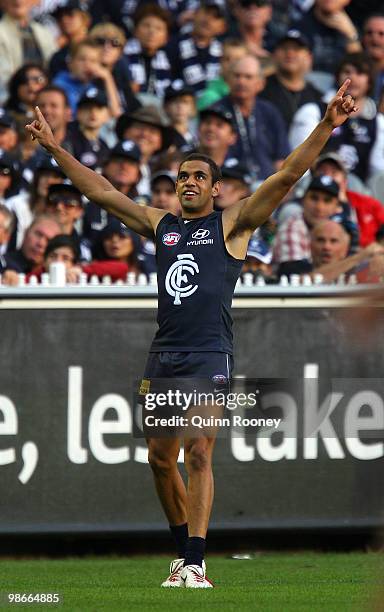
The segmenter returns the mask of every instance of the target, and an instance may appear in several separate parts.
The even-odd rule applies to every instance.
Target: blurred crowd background
[[[140,0],[1,0],[0,39],[0,270],[3,284],[18,285],[20,273],[40,279],[51,263],[59,260],[66,264],[68,282],[77,283],[82,273],[124,281],[129,273],[149,275],[156,271],[154,243],[131,232],[119,221],[88,200],[67,180],[54,160],[25,132],[25,125],[33,119],[35,104],[42,110],[58,142],[86,166],[105,176],[116,188],[142,206],[156,206],[177,215],[181,213],[174,186],[180,162],[191,152],[207,153],[222,168],[222,190],[214,205],[220,210],[251,194],[264,179],[278,170],[288,153],[308,136],[322,116],[331,97],[346,78],[351,79],[349,90],[359,108],[346,123],[335,130],[322,154],[273,215],[251,238],[243,273],[275,284],[284,275],[321,275],[326,282],[334,282],[342,275],[352,276],[358,282],[381,282],[384,275],[384,9],[381,0],[159,0],[155,2]]]

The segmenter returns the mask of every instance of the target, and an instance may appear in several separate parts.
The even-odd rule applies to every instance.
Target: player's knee
[[[204,471],[210,468],[210,453],[206,445],[196,442],[189,447],[185,454],[185,460],[186,468],[188,472],[195,471]]]
[[[150,447],[148,453],[148,459],[150,466],[154,473],[159,474],[165,473],[169,471],[175,467],[176,462],[173,457],[168,454],[162,449],[155,447]]]

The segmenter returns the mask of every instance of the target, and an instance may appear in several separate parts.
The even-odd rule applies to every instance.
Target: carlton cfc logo
[[[164,235],[163,234],[162,240],[163,244],[167,246],[172,246],[177,244],[181,237],[180,233],[175,232],[171,232]]]
[[[171,265],[167,273],[165,281],[165,287],[168,294],[174,298],[173,305],[181,305],[181,299],[191,296],[198,288],[198,284],[193,285],[189,282],[189,278],[199,273],[199,267],[192,254],[181,254],[176,256],[178,260]]]

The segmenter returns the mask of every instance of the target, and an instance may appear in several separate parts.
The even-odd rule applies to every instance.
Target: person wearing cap
[[[199,127],[198,131],[199,145],[198,150],[203,153],[211,157],[220,167],[227,163],[238,164],[238,159],[231,154],[231,148],[236,142],[237,138],[234,126],[234,117],[229,109],[227,109],[219,103],[204,110],[199,113]]]
[[[72,44],[77,44],[86,38],[91,21],[90,16],[87,10],[87,2],[79,0],[68,0],[59,3],[52,13],[60,31],[60,37],[59,42],[61,48],[51,56],[49,67],[49,74],[51,79],[55,77],[59,72],[67,69],[67,64],[69,56],[69,49]]]
[[[239,38],[227,38],[223,41],[222,48],[222,55],[220,61],[220,75],[215,79],[211,80],[206,84],[206,88],[200,93],[197,102],[197,109],[200,111],[216,103],[223,97],[229,94],[228,78],[231,65],[239,59],[247,55],[247,48],[244,42]]]
[[[87,238],[83,237],[77,229],[83,216],[84,211],[81,192],[67,179],[64,182],[51,185],[48,189],[48,193],[46,203],[46,212],[54,216],[60,224],[63,234],[70,236],[78,242],[82,261],[91,261],[91,255],[90,244]]]
[[[4,102],[6,96],[9,79],[22,65],[30,62],[42,65],[47,64],[51,56],[56,50],[56,44],[52,35],[48,28],[38,23],[30,18],[31,0],[3,0],[2,5],[3,15],[0,21],[0,61],[1,65],[0,84],[0,103]]]
[[[291,29],[276,43],[272,55],[275,65],[275,72],[267,77],[265,87],[260,93],[260,97],[274,104],[278,109],[285,121],[288,129],[295,113],[304,103],[320,103],[322,94],[310,83],[306,81],[306,74],[310,71],[312,57],[308,41],[303,33]]]
[[[312,179],[303,197],[301,210],[295,214],[290,216],[278,227],[273,246],[274,254],[273,258],[278,267],[278,276],[295,274],[307,271],[308,263],[311,259],[310,244],[310,232],[317,223],[326,219],[332,219],[342,222],[342,215],[338,214],[339,206],[339,185],[328,175],[319,175]]]
[[[272,266],[271,267],[272,257],[272,251],[267,242],[263,239],[258,230],[255,231],[248,244],[246,258],[243,265],[241,275],[243,278],[245,273],[252,273],[254,280],[261,277],[270,282],[274,281]]]
[[[326,146],[326,150],[338,152],[342,158],[349,172],[353,173],[364,183],[375,174],[384,170],[384,115],[377,113],[375,102],[368,96],[373,83],[372,65],[368,57],[362,53],[354,53],[344,56],[335,71],[337,83],[341,83],[346,78],[351,79],[349,90],[356,100],[357,107],[353,119],[347,126],[343,126],[333,134]],[[306,104],[299,109],[293,119],[289,135],[291,146],[296,146],[312,129],[321,115],[324,104]],[[326,96],[328,100],[334,93],[333,89]]]
[[[57,143],[43,115],[36,108],[36,120],[25,128],[52,154],[68,176],[87,198],[96,202],[108,212],[116,215],[131,230],[156,241],[159,304],[158,315],[159,328],[153,341],[139,393],[144,406],[147,392],[158,392],[155,379],[168,377],[172,373],[173,384],[179,385],[181,377],[194,378],[204,377],[212,390],[218,383],[226,393],[231,375],[233,346],[231,318],[231,304],[234,290],[247,250],[249,240],[255,230],[267,220],[285,195],[314,162],[334,129],[343,124],[355,108],[353,99],[345,93],[350,82],[346,81],[329,104],[323,119],[308,139],[285,160],[280,170],[268,178],[254,193],[221,212],[214,211],[214,199],[220,192],[221,170],[212,159],[201,154],[192,154],[180,164],[176,188],[182,210],[182,218],[149,206],[141,207],[119,192],[103,177],[83,166]],[[213,499],[212,458],[216,433],[211,431],[187,432],[174,431],[175,437],[156,437],[145,422],[149,460],[159,497],[177,545],[178,557],[171,563],[171,573],[162,586],[168,588],[213,588],[206,576],[205,557],[206,539]],[[184,456],[188,482],[186,486],[178,469],[177,461],[182,438],[184,438]],[[318,205],[316,201],[312,207],[312,216],[318,216]],[[214,402],[207,407],[213,411],[217,406]],[[320,201],[320,209],[324,214],[324,202]],[[326,200],[325,207],[328,213],[331,208]]]
[[[175,81],[165,90],[164,101],[164,110],[170,122],[180,136],[180,140],[176,145],[178,149],[186,145],[192,147],[197,144],[196,127],[194,123],[196,116],[196,105],[194,93],[192,88],[186,85],[181,81]]]
[[[181,215],[181,210],[180,203],[176,194],[175,185],[178,176],[167,170],[160,170],[153,174],[151,181],[151,206],[160,209],[165,210],[177,216]]]
[[[368,195],[356,191],[348,187],[348,174],[344,163],[342,159],[337,153],[330,152],[322,154],[316,161],[312,169],[313,176],[321,174],[331,176],[335,182],[339,185],[339,198],[340,202],[350,205],[356,213],[360,236],[360,246],[365,247],[375,241],[375,237],[378,230],[384,222],[384,206],[380,201]]]
[[[220,59],[222,55],[222,44],[218,37],[224,34],[226,29],[226,21],[223,7],[219,2],[204,0],[195,12],[193,18],[193,28],[191,34],[180,34],[169,44],[169,50],[174,78],[182,78],[184,82],[192,88],[198,97],[205,89],[207,82],[217,78],[220,73]]]
[[[231,66],[229,80],[230,94],[220,100],[220,104],[233,114],[237,140],[230,150],[231,155],[247,165],[248,171],[254,181],[263,180],[279,169],[289,151],[286,128],[282,117],[274,105],[267,101],[260,99],[259,94],[264,86],[264,78],[262,74],[259,60],[249,54],[236,62]]]
[[[101,168],[109,153],[109,149],[107,145],[100,136],[100,131],[102,127],[110,118],[107,98],[104,90],[95,86],[91,86],[85,90],[77,105],[76,120],[68,125],[67,134],[67,139],[71,144],[71,153],[82,163],[86,166],[96,170]]]
[[[313,71],[311,79],[324,94],[332,85],[333,80],[334,68],[342,59],[346,53],[357,53],[362,51],[358,30],[344,9],[350,4],[351,0],[336,0],[332,2],[328,0],[315,0],[313,6],[300,18],[292,22],[290,27],[305,33],[311,46],[313,57]]]
[[[252,182],[251,178],[247,173],[247,168],[238,163],[230,166],[223,166],[221,170],[222,176],[222,184],[220,192],[215,201],[215,208],[218,210],[222,210],[246,197],[250,196]]]
[[[124,56],[128,64],[132,89],[143,104],[155,104],[163,100],[165,89],[171,84],[172,76],[172,66],[166,48],[169,38],[172,17],[169,11],[151,2],[139,7],[134,17],[134,37],[129,40],[124,49]]]

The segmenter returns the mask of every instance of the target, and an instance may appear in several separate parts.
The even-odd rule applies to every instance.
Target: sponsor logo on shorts
[[[228,381],[227,377],[225,375],[219,374],[218,375],[214,375],[211,380],[215,383],[213,384],[221,384],[223,385],[227,383]]]
[[[164,235],[163,234],[162,240],[163,244],[167,246],[172,246],[176,245],[179,241],[182,235],[176,232],[171,232]]]

